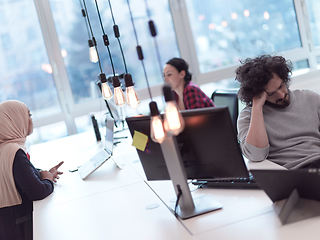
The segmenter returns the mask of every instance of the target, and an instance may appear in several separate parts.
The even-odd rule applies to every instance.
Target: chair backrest
[[[232,121],[233,121],[236,132],[237,132],[237,120],[239,112],[239,107],[237,95],[238,89],[217,89],[212,93],[211,98],[216,106],[218,107],[227,106],[229,109]]]

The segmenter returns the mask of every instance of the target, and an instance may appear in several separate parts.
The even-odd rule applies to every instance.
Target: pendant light
[[[173,93],[170,85],[166,84],[163,88],[163,92],[166,103],[164,118],[164,122],[165,130],[169,133],[174,135],[178,135],[180,133],[184,130],[185,123],[183,118],[179,110],[176,102],[173,96]]]
[[[161,144],[165,139],[166,137],[166,133],[163,127],[163,123],[157,106],[156,102],[152,101],[149,104],[151,117],[150,126],[150,136],[153,141]]]

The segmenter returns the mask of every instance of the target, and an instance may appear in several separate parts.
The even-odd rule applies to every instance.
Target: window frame
[[[39,18],[39,20],[47,50],[49,59],[53,69],[53,76],[57,89],[62,111],[52,116],[35,120],[34,126],[39,127],[61,121],[66,123],[69,135],[77,133],[75,122],[75,118],[81,116],[97,111],[101,111],[101,104],[104,104],[102,98],[83,103],[75,104],[72,94],[71,87],[69,83],[66,69],[61,55],[61,51],[51,11],[49,0],[34,0]],[[234,73],[239,64],[236,64],[220,68],[213,71],[201,74],[194,41],[193,38],[185,0],[168,0],[172,16],[180,54],[189,64],[190,70],[193,74],[193,81],[199,85],[234,77]],[[314,47],[312,39],[307,9],[305,0],[293,0],[295,8],[302,46],[301,48],[277,53],[294,62],[307,59],[309,62],[310,69],[303,74],[291,77],[293,81],[303,81],[306,79],[314,79],[319,75],[319,71],[316,57],[320,55],[320,47]],[[145,88],[136,90],[140,100],[150,99],[149,91]],[[162,84],[151,87],[151,92],[154,97],[162,95]],[[111,106],[114,107],[113,101],[109,101]]]

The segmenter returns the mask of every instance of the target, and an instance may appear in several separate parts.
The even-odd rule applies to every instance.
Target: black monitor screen
[[[177,141],[186,173],[188,179],[208,179],[221,178],[244,177],[248,177],[248,172],[244,162],[238,142],[235,130],[227,107],[211,107],[206,108],[187,110],[181,111],[185,121],[185,127],[184,131],[175,137]],[[168,180],[170,179],[161,149],[160,144],[153,142],[150,136],[150,116],[138,116],[126,118],[132,137],[135,131],[141,132],[149,137],[145,151],[141,151],[137,149],[138,154],[148,180]]]

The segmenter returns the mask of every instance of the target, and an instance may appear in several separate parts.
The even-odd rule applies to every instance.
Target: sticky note
[[[146,145],[148,141],[148,136],[140,132],[136,131],[134,131],[132,146],[133,146],[142,151],[145,151]]]

